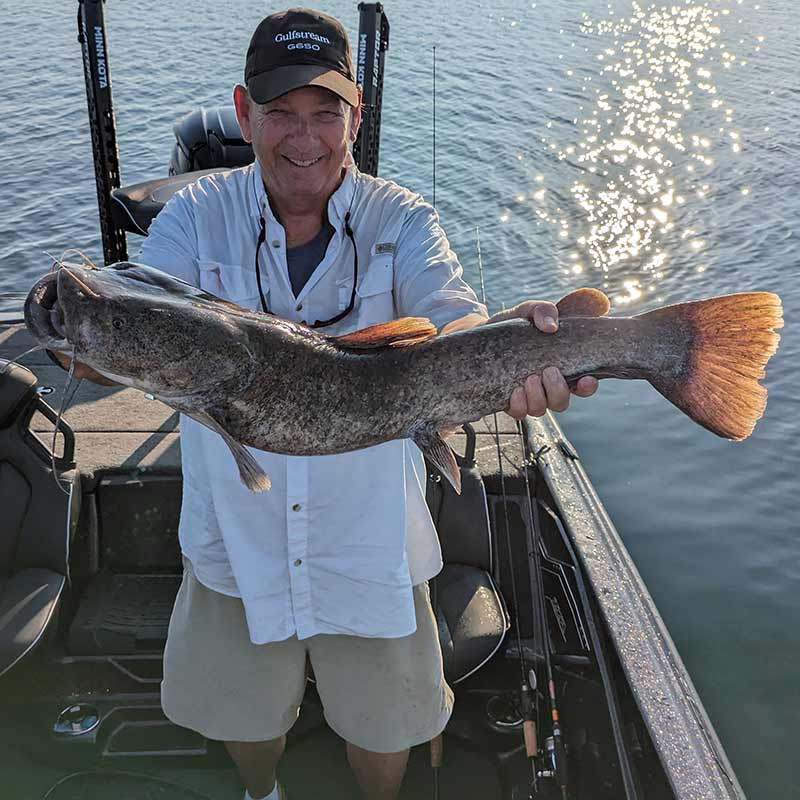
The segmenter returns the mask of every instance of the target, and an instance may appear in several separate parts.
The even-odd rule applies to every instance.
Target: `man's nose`
[[[299,114],[294,116],[294,123],[292,131],[292,135],[297,138],[314,138],[316,135],[316,130],[312,116],[300,115]]]

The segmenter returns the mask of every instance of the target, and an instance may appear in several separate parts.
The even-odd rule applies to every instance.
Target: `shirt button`
[[[276,240],[278,239],[272,241],[272,246],[275,248],[279,248],[281,245],[280,240]]]
[[[294,564],[294,566],[300,566],[302,563],[302,559],[297,559],[293,562]]]
[[[292,510],[296,512],[298,512],[300,509],[301,511],[301,505],[297,503],[296,503],[292,506]]]
[[[296,306],[296,310],[299,311],[303,309],[303,304],[301,303]]]

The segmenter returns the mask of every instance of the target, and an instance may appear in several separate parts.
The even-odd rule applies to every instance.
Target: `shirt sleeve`
[[[474,290],[462,279],[463,270],[440,225],[438,215],[434,208],[421,200],[408,212],[397,241],[394,261],[395,279],[395,294],[398,315],[426,317],[438,328],[468,314],[479,314],[488,318],[487,308],[478,300]]]
[[[199,286],[198,245],[194,208],[186,189],[174,195],[157,215],[150,226],[136,260],[140,263],[159,269],[192,285]]]

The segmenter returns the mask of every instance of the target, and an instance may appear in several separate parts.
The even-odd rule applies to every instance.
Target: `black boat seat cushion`
[[[204,175],[228,171],[227,169],[217,167],[143,182],[115,189],[111,193],[112,203],[111,207],[114,221],[128,232],[145,235],[152,221],[168,201],[176,192],[197,180]]]
[[[434,471],[430,470],[426,496],[441,544],[444,567],[431,583],[431,595],[438,626],[446,679],[451,686],[474,673],[498,651],[510,626],[507,610],[501,593],[491,577],[492,563],[492,543],[485,486],[474,457],[476,440],[475,431],[465,424],[466,444],[464,457],[456,455],[461,475],[461,494],[457,495],[448,482],[436,479]]]
[[[451,686],[467,677],[489,661],[502,644],[508,628],[507,612],[501,596],[490,575],[485,571],[471,566],[446,564],[436,578],[436,615],[446,680]]]
[[[0,675],[18,665],[46,639],[45,632],[57,617],[60,597],[66,582],[69,536],[79,508],[79,494],[70,493],[70,485],[75,479],[74,473],[60,472],[61,486],[54,481],[48,451],[29,431],[30,420],[36,411],[49,414],[54,419],[55,414],[36,393],[37,378],[26,368],[15,364],[2,372],[8,362],[0,360]],[[62,420],[63,431],[69,430]]]
[[[35,375],[26,368],[18,365],[9,365],[8,361],[0,358],[0,371],[5,371],[0,389],[0,428],[4,428],[9,425],[18,417],[25,406],[31,402],[37,383]]]
[[[60,595],[65,583],[65,577],[48,569],[31,568],[23,570],[0,580],[0,666],[0,674],[9,670],[26,656],[40,642],[48,625],[56,612]]]

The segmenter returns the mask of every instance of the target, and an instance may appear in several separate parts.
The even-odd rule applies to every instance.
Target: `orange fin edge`
[[[386,347],[403,347],[416,345],[437,335],[437,329],[427,318],[417,317],[406,317],[377,324],[343,335],[330,337],[331,341],[341,347],[358,350],[367,349],[376,349]]]

